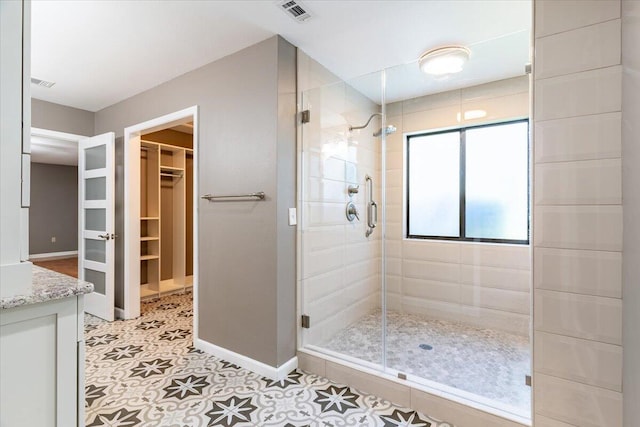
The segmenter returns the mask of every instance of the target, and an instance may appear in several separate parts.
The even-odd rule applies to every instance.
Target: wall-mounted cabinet
[[[150,298],[185,290],[192,285],[193,258],[192,251],[186,248],[193,243],[192,228],[192,212],[193,166],[193,157],[191,149],[145,140],[141,140],[141,209],[140,228],[141,298]]]

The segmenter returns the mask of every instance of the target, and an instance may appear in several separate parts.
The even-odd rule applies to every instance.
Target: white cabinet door
[[[85,311],[108,321],[114,321],[114,291],[115,231],[115,206],[114,189],[115,185],[114,152],[115,133],[112,132],[85,139],[79,141],[78,171],[79,177],[79,227],[78,260],[79,278],[94,284],[94,292],[85,296]]]
[[[27,427],[73,427],[77,426],[78,408],[78,325],[77,296],[50,302],[0,310],[0,425],[10,427],[14,426]]]

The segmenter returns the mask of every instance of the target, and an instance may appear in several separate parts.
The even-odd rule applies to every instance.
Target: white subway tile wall
[[[300,74],[304,109],[310,109],[311,121],[302,127],[302,143],[301,208],[301,267],[302,311],[311,318],[309,329],[303,329],[303,345],[321,345],[340,330],[381,306],[381,281],[380,277],[381,241],[379,231],[369,238],[365,238],[365,175],[373,176],[375,184],[380,186],[380,140],[371,136],[380,125],[380,120],[376,117],[367,128],[359,131],[349,132],[347,127],[364,124],[372,113],[380,111],[379,106],[343,82],[339,81],[315,61],[303,58],[301,63],[304,68]],[[349,224],[346,218],[346,203],[353,199],[361,218]],[[360,191],[351,198],[348,194],[348,185],[360,185]],[[375,198],[379,201],[380,187],[375,190]]]
[[[620,0],[568,1],[535,0],[535,63],[534,202],[534,426],[550,427],[622,425],[622,269],[621,78]]]

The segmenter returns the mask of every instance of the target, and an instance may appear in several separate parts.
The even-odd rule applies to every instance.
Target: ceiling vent
[[[306,8],[302,6],[301,2],[294,0],[282,0],[277,3],[281,10],[294,19],[299,22],[304,22],[311,18],[311,15]]]
[[[50,82],[35,78],[31,77],[31,83],[36,85],[48,88],[51,88],[54,84],[55,86],[55,82]]]

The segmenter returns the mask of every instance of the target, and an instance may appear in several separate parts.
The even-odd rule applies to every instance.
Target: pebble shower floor
[[[192,347],[192,322],[193,318],[191,294],[166,297],[156,301],[142,304],[140,318],[126,321],[105,322],[90,315],[85,316],[86,365],[85,370],[85,414],[87,427],[122,427],[145,426],[183,427],[224,426],[281,426],[294,427],[309,426],[326,427],[359,426],[363,427],[390,426],[452,427],[450,423],[436,420],[430,417],[343,385],[334,383],[325,378],[296,370],[291,372],[285,380],[276,382],[220,359],[201,352]]]
[[[528,337],[495,330],[475,327],[460,323],[426,318],[422,316],[388,311],[387,316],[387,364],[394,369],[458,389],[504,405],[511,411],[525,417],[531,412],[531,388],[525,384],[525,378],[531,371],[530,345]],[[380,365],[382,358],[382,310],[376,310],[335,334],[323,347],[333,351]]]

